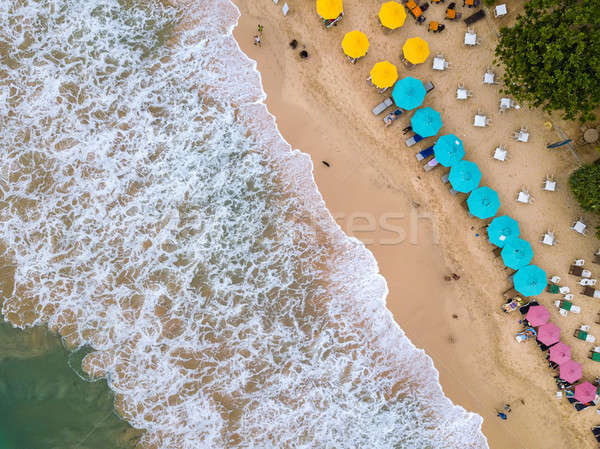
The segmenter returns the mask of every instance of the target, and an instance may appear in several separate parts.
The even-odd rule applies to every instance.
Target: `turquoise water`
[[[86,382],[69,366],[78,367],[82,353],[69,354],[62,346],[59,339],[42,328],[38,328],[21,331],[3,323],[0,326],[0,449],[122,449],[134,447],[141,434],[119,418],[113,410],[113,397],[105,381]]]

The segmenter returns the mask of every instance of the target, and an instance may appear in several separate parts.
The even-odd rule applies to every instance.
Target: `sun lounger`
[[[562,294],[568,294],[570,292],[570,288],[567,286],[563,286],[559,288],[559,292]]]
[[[572,305],[570,310],[568,311],[579,314],[581,311],[580,306]]]
[[[583,259],[577,259],[574,261],[574,265],[576,266],[583,267],[585,263],[585,260]]]
[[[405,143],[407,147],[410,147],[414,145],[420,141],[423,140],[423,137],[417,134],[416,134],[405,141]]]
[[[485,11],[482,9],[481,9],[470,16],[464,19],[464,21],[466,25],[470,25],[480,20],[485,17]]]
[[[416,159],[419,161],[421,161],[434,154],[433,145],[429,147],[420,151],[420,152],[416,154]]]
[[[404,112],[404,110],[400,108],[397,108],[397,109],[387,115],[383,118],[383,120],[386,126],[390,125],[401,116]]]
[[[595,279],[588,279],[584,278],[579,281],[579,283],[580,285],[585,286],[595,286],[597,282],[597,280]]]
[[[388,97],[380,103],[374,107],[372,111],[374,115],[378,115],[380,114],[386,109],[394,104],[392,97]]]
[[[344,14],[343,11],[337,18],[333,19],[324,19],[323,22],[326,28],[331,28],[332,26],[336,26],[342,19]]]
[[[592,262],[592,263],[596,264],[600,264],[600,255],[596,254],[595,256],[594,254],[594,258]]]
[[[592,342],[591,343],[595,342],[595,338],[594,336],[589,334],[588,332],[581,329],[579,329],[574,332],[574,336],[578,339],[588,342]]]
[[[553,284],[558,284],[560,282],[561,278],[558,276],[554,275],[554,277],[553,275],[549,281]]]
[[[569,269],[569,274],[571,275],[580,276],[582,275],[584,270],[583,269],[582,267],[574,265],[571,265]]]
[[[441,176],[441,179],[444,184],[445,184],[449,182],[449,174],[448,172]]]
[[[600,298],[600,290],[598,290],[594,288],[591,286],[585,286],[584,290],[580,293],[586,296],[596,298]]]
[[[432,82],[428,82],[424,84],[424,85],[426,92],[427,93],[428,93],[432,90],[433,90],[435,86],[434,85]]]
[[[425,171],[429,171],[438,166],[439,164],[439,162],[434,158],[424,165],[424,169]]]
[[[409,61],[402,55],[400,57],[401,61],[405,66],[408,69],[412,69],[414,66],[414,64]]]

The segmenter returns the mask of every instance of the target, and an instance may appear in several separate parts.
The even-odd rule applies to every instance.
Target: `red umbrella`
[[[596,396],[597,392],[597,387],[587,381],[586,381],[577,385],[574,390],[574,395],[573,397],[582,403],[586,403],[594,400]]]
[[[561,342],[560,342],[550,347],[549,353],[549,360],[559,365],[571,359],[571,350],[569,346]]]
[[[572,360],[570,360],[565,362],[560,365],[559,377],[564,380],[570,383],[573,383],[578,380],[582,377],[582,368],[580,364]]]
[[[540,326],[538,330],[537,340],[544,344],[544,345],[548,346],[559,341],[561,330],[557,326],[550,322]]]
[[[544,324],[548,322],[550,315],[549,311],[542,305],[538,305],[536,306],[532,306],[530,307],[526,316],[526,320],[530,323],[531,326],[536,327]]]

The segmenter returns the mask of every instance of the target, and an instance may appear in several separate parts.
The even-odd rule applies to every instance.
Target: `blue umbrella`
[[[449,180],[453,188],[457,191],[465,193],[468,193],[477,187],[481,179],[482,175],[476,164],[470,161],[463,160],[453,165],[449,174]]]
[[[440,137],[437,141],[434,146],[435,159],[444,166],[449,167],[460,161],[464,157],[465,153],[462,141],[453,134],[449,134]]]
[[[422,104],[426,95],[426,90],[422,82],[418,79],[411,77],[406,77],[401,80],[397,81],[392,92],[392,96],[394,101],[398,107],[408,110],[418,107]]]
[[[497,193],[492,189],[488,187],[480,187],[472,191],[467,201],[470,213],[475,216],[481,219],[489,218],[494,216],[500,207],[500,201]]]
[[[533,250],[529,242],[517,237],[511,237],[505,240],[505,245],[501,253],[505,266],[517,270],[528,265],[533,257]]]
[[[524,296],[531,296],[540,294],[545,288],[547,284],[547,276],[545,271],[535,265],[529,265],[520,269],[514,274],[513,278],[514,288]]]
[[[440,114],[430,107],[426,107],[417,110],[411,119],[411,125],[415,133],[423,137],[430,137],[436,135],[443,125]]]
[[[493,219],[487,230],[490,242],[499,247],[503,247],[509,237],[518,237],[520,233],[519,225],[517,221],[508,216],[504,215]]]

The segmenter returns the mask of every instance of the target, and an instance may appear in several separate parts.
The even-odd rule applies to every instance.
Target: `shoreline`
[[[518,371],[525,364],[532,373],[542,372],[545,363],[535,347],[518,347],[522,360],[515,360],[500,344],[510,344],[516,328],[513,315],[509,321],[498,314],[500,303],[497,298],[508,284],[496,275],[498,271],[483,240],[469,241],[464,237],[453,242],[449,238],[459,227],[453,221],[469,226],[475,234],[477,223],[467,218],[458,203],[449,205],[429,200],[427,193],[439,194],[443,187],[421,179],[438,176],[416,172],[414,162],[404,156],[399,162],[385,136],[393,136],[377,122],[381,129],[375,132],[367,124],[362,130],[356,119],[349,124],[332,118],[344,110],[343,106],[361,106],[368,114],[375,101],[366,105],[362,100],[367,96],[375,98],[371,91],[354,100],[337,97],[329,89],[332,79],[316,45],[306,47],[310,57],[303,61],[293,55],[286,43],[293,38],[308,36],[303,41],[327,39],[334,31],[340,40],[344,33],[338,30],[315,31],[319,24],[315,17],[309,25],[305,22],[311,11],[300,11],[300,5],[287,17],[282,16],[276,5],[253,6],[244,0],[235,0],[242,14],[233,33],[244,53],[257,62],[269,112],[275,116],[279,132],[292,146],[310,154],[314,164],[313,175],[329,210],[346,232],[352,220],[355,228],[370,230],[354,232],[373,253],[388,284],[387,308],[391,311],[397,323],[417,348],[422,348],[434,361],[444,393],[455,403],[484,417],[483,429],[491,448],[540,447],[562,440],[567,445],[577,441],[580,447],[591,442],[584,426],[577,424],[573,411],[551,405],[557,401],[547,393],[553,382],[551,377],[543,376],[532,387]],[[385,213],[395,214],[399,221],[409,221],[409,244],[383,245],[394,234],[371,225],[371,218],[377,223]],[[513,412],[508,422],[499,422],[494,413],[505,402],[513,403]],[[266,25],[262,48],[252,45],[252,37],[256,32],[256,22]],[[477,265],[492,285],[488,292],[473,280]],[[482,343],[501,356],[478,356],[477,351]],[[544,410],[546,420],[526,418],[533,409]],[[444,283],[443,277],[454,271],[462,276],[458,282]],[[347,73],[360,66],[362,71],[375,61],[374,57],[353,67],[343,67]],[[331,51],[329,55],[336,66],[341,64],[341,56]],[[544,438],[531,438],[533,429],[543,429]],[[316,65],[321,77],[316,81],[309,72]],[[371,153],[354,148],[358,143],[371,147]],[[432,234],[440,232],[442,246],[436,245]],[[574,420],[562,428],[556,425],[559,420]],[[480,373],[473,369],[483,361],[486,366]],[[516,370],[520,386],[511,385]],[[323,128],[329,118],[337,127]],[[394,176],[395,169],[404,174],[400,180]],[[479,312],[490,322],[477,321]],[[398,135],[400,124],[389,130]],[[373,154],[384,146],[383,154]],[[427,324],[427,332],[423,331],[423,319]],[[319,163],[328,160],[329,168]],[[367,243],[374,238],[380,243]],[[346,25],[343,32],[353,29]]]

